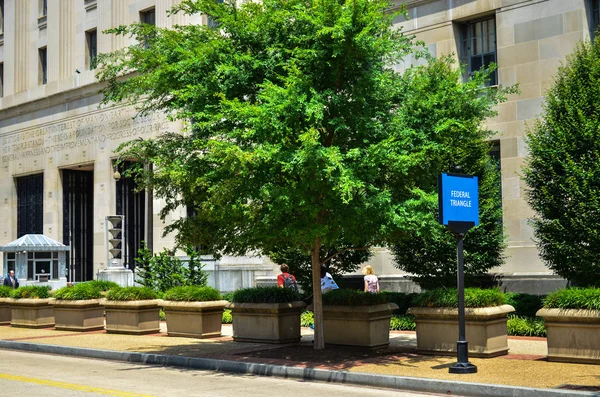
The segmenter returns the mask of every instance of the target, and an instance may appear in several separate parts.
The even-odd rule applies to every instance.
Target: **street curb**
[[[587,396],[600,397],[600,393],[522,387],[420,378],[359,373],[323,369],[303,368],[298,367],[200,358],[94,349],[52,345],[48,345],[0,340],[0,349],[14,350],[108,360],[173,367],[179,367],[222,372],[298,379],[323,382],[376,387],[410,391],[436,393],[463,396],[518,397],[546,397]]]

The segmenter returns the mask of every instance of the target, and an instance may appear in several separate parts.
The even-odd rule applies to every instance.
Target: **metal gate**
[[[17,238],[27,234],[43,234],[43,174],[34,175],[16,178],[17,196]]]
[[[63,243],[72,247],[67,255],[68,280],[77,282],[93,280],[94,276],[93,267],[93,171],[63,170]]]
[[[123,265],[131,270],[135,270],[135,259],[144,239],[144,230],[146,218],[145,197],[145,191],[143,190],[136,192],[136,184],[134,179],[123,176],[123,171],[127,169],[131,163],[125,162],[120,165],[119,170],[122,176],[116,183],[116,215],[125,215],[125,235],[123,261]]]

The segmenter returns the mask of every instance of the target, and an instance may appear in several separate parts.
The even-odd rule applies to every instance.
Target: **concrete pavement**
[[[233,342],[231,325],[223,325],[223,336],[219,338],[199,339],[167,337],[166,325],[162,322],[160,334],[137,336],[108,334],[104,331],[79,333],[46,329],[26,329],[7,326],[0,327],[0,348],[153,364],[230,372],[287,377],[330,382],[469,396],[600,396],[600,365],[552,363],[545,360],[546,343],[544,338],[509,337],[510,355],[486,359],[470,359],[478,368],[478,374],[458,375],[448,373],[448,367],[456,361],[454,357],[423,355],[415,353],[416,335],[412,332],[390,332],[390,347],[376,352],[366,349],[328,346],[324,351],[316,352],[312,350],[312,331],[304,327],[302,342],[294,345],[278,345]]]

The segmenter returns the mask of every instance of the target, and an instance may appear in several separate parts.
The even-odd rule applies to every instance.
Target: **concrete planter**
[[[116,301],[104,300],[103,303],[105,308],[106,320],[106,329],[107,333],[113,333],[137,335],[156,333],[160,332],[159,300],[120,301]]]
[[[502,305],[488,308],[465,308],[466,328],[466,338],[468,342],[469,355],[473,357],[493,357],[508,354],[507,325],[507,315],[515,310],[511,305]],[[410,307],[408,313],[415,316],[417,339],[417,347],[420,352],[448,355],[456,355],[456,343],[458,339],[458,308],[428,308]]]
[[[297,342],[301,340],[300,323],[300,315],[306,304],[300,301],[289,303],[262,303],[258,304],[252,303],[233,303],[228,307],[232,310],[233,328],[233,340],[241,342],[282,343],[288,343]]]
[[[600,364],[600,310],[586,310],[543,308],[536,313],[537,316],[544,318],[547,331],[548,360],[551,361]]]
[[[393,303],[366,306],[339,306],[323,305],[324,327],[324,336],[326,344],[347,345],[369,347],[380,347],[389,345],[390,322],[391,316],[394,310],[398,309],[397,305]]]
[[[100,299],[80,300],[61,300],[53,299],[50,304],[54,307],[55,325],[56,330],[77,331],[88,331],[104,329],[104,308],[100,303]]]
[[[9,298],[0,298],[0,325],[10,325],[11,319],[11,311],[9,303]]]
[[[201,302],[191,302],[169,301],[166,300],[161,303],[166,315],[167,331],[169,336],[173,336],[199,338],[204,338],[217,337],[221,336],[221,329],[223,310],[228,304],[226,300]]]
[[[53,306],[50,305],[51,299],[11,299],[7,298],[11,311],[11,326],[15,327],[30,328],[49,328],[54,327],[55,322]]]

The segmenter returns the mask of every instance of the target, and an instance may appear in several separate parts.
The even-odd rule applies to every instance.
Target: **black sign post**
[[[477,373],[477,367],[468,361],[468,343],[466,336],[464,290],[464,269],[463,246],[464,236],[469,229],[479,224],[478,201],[478,177],[459,174],[442,173],[438,178],[439,206],[439,222],[449,228],[457,238],[457,259],[458,265],[457,278],[458,300],[458,326],[459,332],[457,344],[457,362],[448,369],[451,374]]]

